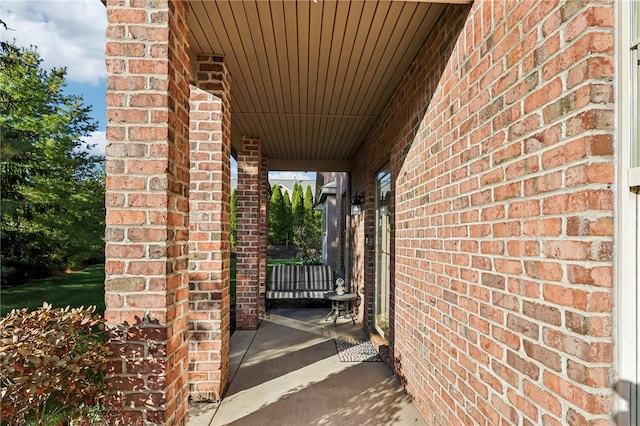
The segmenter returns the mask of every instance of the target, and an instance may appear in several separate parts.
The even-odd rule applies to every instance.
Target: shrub
[[[103,337],[104,324],[98,315],[94,315],[95,307],[54,309],[46,303],[36,311],[30,312],[25,309],[15,310],[0,319],[0,425],[24,424],[28,421],[37,424],[42,424],[45,419],[60,413],[71,420],[86,417],[90,407],[99,404],[104,397],[103,375],[106,369],[107,347]]]

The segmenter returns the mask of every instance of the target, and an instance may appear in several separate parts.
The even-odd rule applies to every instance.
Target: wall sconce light
[[[351,205],[351,215],[354,216],[360,215],[362,212],[364,200],[364,193],[359,193],[361,194],[356,194],[353,198]]]

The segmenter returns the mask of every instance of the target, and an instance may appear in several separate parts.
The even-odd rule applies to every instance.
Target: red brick
[[[541,363],[551,369],[558,372],[562,371],[562,358],[557,352],[546,347],[527,340],[524,340],[523,345],[527,356]]]
[[[524,261],[525,269],[528,276],[539,279],[544,280],[558,281],[562,279],[563,273],[561,265],[556,263],[550,262]]]
[[[537,420],[539,411],[535,404],[528,398],[518,394],[516,392],[514,389],[508,389],[507,393],[508,399],[513,406],[523,415],[526,416],[533,421]]]
[[[587,316],[572,312],[568,312],[565,314],[566,318],[565,323],[567,328],[576,333],[583,335],[587,335],[595,337],[607,337],[612,335],[612,321],[611,317]]]
[[[567,360],[567,370],[568,378],[578,383],[597,388],[607,388],[611,386],[609,378],[610,372],[608,368],[600,367],[589,367],[571,360]]]
[[[563,379],[555,374],[549,373],[545,373],[543,379],[546,386],[553,391],[557,393],[562,397],[570,401],[580,408],[591,414],[603,414],[610,413],[612,408],[612,397],[610,392],[603,394],[589,394],[577,386]]]
[[[557,308],[546,305],[534,303],[527,301],[523,301],[523,313],[527,316],[534,319],[550,324],[555,325],[561,325],[561,312]]]
[[[613,272],[611,266],[587,268],[581,265],[568,265],[567,270],[568,278],[571,283],[580,284],[587,284],[602,287],[610,288],[613,284]]]
[[[589,259],[591,251],[591,243],[580,241],[546,241],[544,244],[545,257],[552,259],[575,260],[585,260]]]
[[[576,357],[587,362],[611,362],[613,356],[612,349],[612,344],[608,342],[588,342],[583,339],[569,335],[560,331],[549,329],[543,330],[543,337],[545,344],[555,349]]]
[[[548,391],[525,379],[522,386],[526,396],[530,398],[547,411],[551,412],[554,416],[560,416],[562,412],[562,407],[557,397]]]
[[[536,219],[525,221],[522,231],[523,235],[540,237],[543,236],[559,236],[562,231],[562,219],[558,218],[547,218],[543,219]]]
[[[582,289],[547,283],[543,288],[544,300],[554,304],[572,307],[576,309],[586,309],[587,307],[589,296],[589,292]]]
[[[540,213],[540,204],[538,200],[529,200],[525,201],[515,201],[510,203],[508,213],[508,218],[520,218],[538,216]]]

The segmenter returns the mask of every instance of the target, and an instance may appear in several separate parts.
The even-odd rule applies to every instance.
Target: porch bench
[[[333,291],[335,286],[335,278],[334,273],[330,266],[326,265],[275,265],[272,269],[269,287],[265,294],[267,307],[267,315],[270,310],[270,302],[274,300],[301,299],[311,299],[324,300],[324,295],[326,292]]]

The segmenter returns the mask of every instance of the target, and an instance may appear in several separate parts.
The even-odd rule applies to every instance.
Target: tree
[[[64,94],[66,69],[62,68],[46,71],[41,68],[42,60],[35,48],[25,49],[6,42],[0,48],[0,201],[2,223],[0,230],[1,244],[2,282],[14,284],[38,275],[43,275],[54,269],[62,269],[93,261],[104,261],[104,181],[103,158],[89,155],[81,139],[96,129],[96,123],[89,117],[90,107],[84,106],[82,97]]]
[[[286,224],[287,216],[285,212],[285,206],[281,188],[277,185],[272,191],[269,207],[268,236],[269,244],[280,245],[286,243]]]
[[[321,228],[317,226],[316,215],[317,212],[313,209],[314,199],[312,191],[310,186],[307,186],[304,195],[304,199],[303,203],[304,207],[303,214],[303,219],[301,251],[303,256],[312,261],[317,261],[321,251]]]
[[[230,232],[231,244],[232,248],[237,248],[237,189],[234,189],[232,193],[230,204]]]
[[[295,182],[292,194],[292,198],[291,202],[292,206],[292,216],[291,220],[293,228],[294,242],[296,245],[301,246],[303,242],[304,214],[304,197],[301,185],[297,182]]]
[[[288,191],[285,191],[283,194],[284,205],[285,225],[285,244],[288,245],[292,242],[293,235],[292,212],[292,207],[290,197]]]
[[[313,202],[314,197],[310,186],[307,185],[304,195],[304,221],[305,227],[313,228],[314,224],[314,212],[313,208],[314,200]]]

